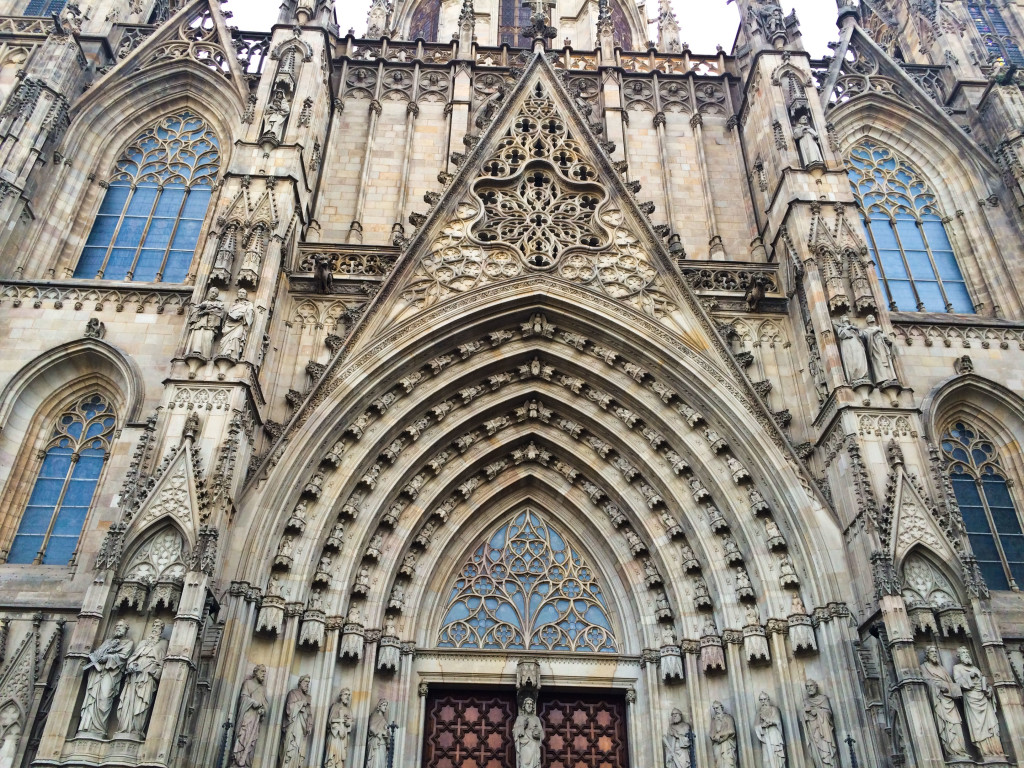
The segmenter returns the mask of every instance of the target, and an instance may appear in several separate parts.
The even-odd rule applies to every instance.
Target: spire
[[[391,9],[390,4],[387,0],[373,0],[368,13],[367,30],[366,37],[370,39],[383,37],[387,32],[387,26],[389,13]]]
[[[659,50],[670,53],[680,53],[682,49],[680,41],[680,31],[679,24],[671,4],[670,0],[659,0],[660,7],[658,20],[659,30]]]
[[[598,0],[597,36],[603,59],[610,61],[614,59],[614,50],[615,46],[614,37],[614,28],[611,13],[610,4],[610,0]]]
[[[460,14],[459,20],[460,38],[460,45],[464,41],[467,45],[472,43],[475,32],[476,20],[473,0],[463,0],[462,8]]]

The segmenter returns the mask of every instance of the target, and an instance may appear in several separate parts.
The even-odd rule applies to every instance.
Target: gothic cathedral
[[[339,30],[333,0],[285,0],[272,32],[240,32],[219,0],[0,0],[0,518],[0,768],[911,768],[1024,766],[1024,172],[1024,0],[840,0],[832,57],[809,57],[795,16],[773,0],[738,0],[741,24],[731,50],[691,52],[669,0],[373,0],[363,32]]]

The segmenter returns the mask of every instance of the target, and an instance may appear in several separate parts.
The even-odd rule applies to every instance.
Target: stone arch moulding
[[[1001,445],[1015,443],[1024,444],[1024,400],[1016,393],[1001,384],[974,373],[950,376],[935,386],[922,403],[923,422],[926,439],[935,442],[942,439],[942,431],[947,423],[958,414],[963,414],[971,420],[980,422],[989,436],[999,436]]]
[[[591,315],[593,297],[576,291],[566,296],[554,282],[543,293],[508,297],[505,290],[480,292],[499,295],[477,311],[459,304],[465,315],[457,329],[442,322],[448,307],[440,306],[438,322],[419,320],[391,333],[364,353],[354,353],[349,367],[324,391],[324,401],[296,431],[277,457],[264,482],[257,476],[240,503],[239,526],[268,547],[273,546],[297,500],[296,483],[278,482],[279,477],[309,477],[346,428],[371,405],[371,397],[390,391],[391,383],[371,393],[345,386],[346,380],[370,376],[396,383],[411,372],[454,351],[441,367],[450,372],[463,364],[484,374],[497,373],[508,348],[486,346],[490,351],[459,363],[458,344],[509,328],[519,329],[535,312],[545,312],[550,322],[569,333],[586,334],[597,343],[611,343],[636,364],[676,391],[683,392],[738,448],[756,480],[775,501],[781,520],[786,520],[794,542],[821,541],[819,546],[806,545],[806,552],[826,552],[830,548],[826,540],[839,536],[831,527],[811,530],[791,511],[818,502],[812,490],[801,481],[798,470],[772,442],[753,414],[730,396],[710,396],[707,377],[724,381],[727,373],[654,324],[609,302],[598,322]],[[344,471],[334,475],[348,478],[345,491],[328,481],[329,497],[343,500],[357,483],[361,468],[387,446],[383,431],[413,418],[423,406],[423,393],[441,386],[436,380],[415,385],[388,408],[388,415],[348,452]],[[534,336],[516,341],[515,362],[528,362],[535,349],[552,360],[577,355],[578,350],[563,339],[545,339],[543,348]],[[820,579],[814,604],[840,599],[836,564],[823,562],[807,568],[809,578]],[[593,370],[592,383],[611,388],[613,376],[625,383],[625,371],[588,356],[574,362],[574,371]],[[260,563],[273,559],[273,552],[260,550],[239,565],[237,577],[259,582]],[[321,504],[316,523],[321,531],[336,511],[330,504]],[[648,380],[643,397],[648,410],[661,402]],[[639,336],[629,323],[646,323],[655,342]],[[626,409],[634,404],[623,383],[617,383],[613,391],[622,394]],[[353,525],[368,536],[363,516]],[[680,420],[679,429],[690,432],[686,422]],[[671,434],[668,426],[658,426],[664,434]],[[446,383],[457,390],[462,383]],[[819,519],[828,517],[823,507]],[[735,397],[742,391],[733,386]]]
[[[113,344],[97,339],[78,339],[57,346],[38,356],[21,368],[0,391],[0,424],[7,425],[16,407],[34,414],[40,406],[58,393],[58,387],[51,384],[42,388],[34,386],[37,382],[61,381],[63,386],[73,385],[84,376],[96,375],[107,382],[108,394],[115,398],[116,409],[123,415],[120,420],[123,425],[141,420],[145,396],[145,385],[141,370],[135,360]]]

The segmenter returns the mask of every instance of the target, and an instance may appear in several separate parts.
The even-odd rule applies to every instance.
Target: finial
[[[658,20],[659,30],[658,48],[662,51],[672,53],[681,53],[682,49],[680,41],[680,28],[670,0],[659,0],[660,7]]]

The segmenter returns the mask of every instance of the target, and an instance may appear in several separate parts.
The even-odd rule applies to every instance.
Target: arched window
[[[413,14],[410,27],[410,40],[422,39],[427,42],[437,42],[439,27],[440,3],[436,0],[423,0],[418,6]]]
[[[991,3],[968,2],[967,9],[976,29],[981,36],[984,45],[988,54],[988,63],[999,66],[1008,62],[1019,66],[1024,65],[1024,55],[1014,39],[998,7]]]
[[[66,4],[66,0],[29,0],[25,7],[24,15],[29,16],[49,16],[55,13],[60,13],[64,8]]]
[[[42,463],[7,559],[7,563],[68,564],[74,552],[95,492],[102,469],[108,456],[116,419],[113,410],[99,394],[93,394],[75,403],[58,417],[42,456]]]
[[[438,647],[591,652],[615,652],[616,644],[603,595],[594,572],[577,551],[533,509],[518,512],[511,522],[501,527],[474,551],[462,568],[450,593],[438,640]]]
[[[521,35],[522,28],[530,26],[530,16],[532,12],[529,7],[524,7],[522,0],[501,0],[500,8],[498,45],[506,44],[516,47],[527,47],[531,46],[531,41]]]
[[[891,150],[864,140],[850,154],[848,171],[868,234],[879,278],[884,287],[891,310],[971,313],[975,310],[936,204],[936,197],[918,170],[907,160]]]
[[[218,140],[203,119],[187,112],[164,118],[135,138],[121,156],[75,272],[74,277],[119,280],[182,282],[188,274],[209,204],[220,161]]]
[[[956,422],[949,429],[943,439],[942,448],[949,462],[949,474],[970,542],[987,584],[992,589],[1008,589],[1024,582],[1024,534],[1018,514],[1010,495],[1006,476],[993,443],[981,432],[961,422]]]

